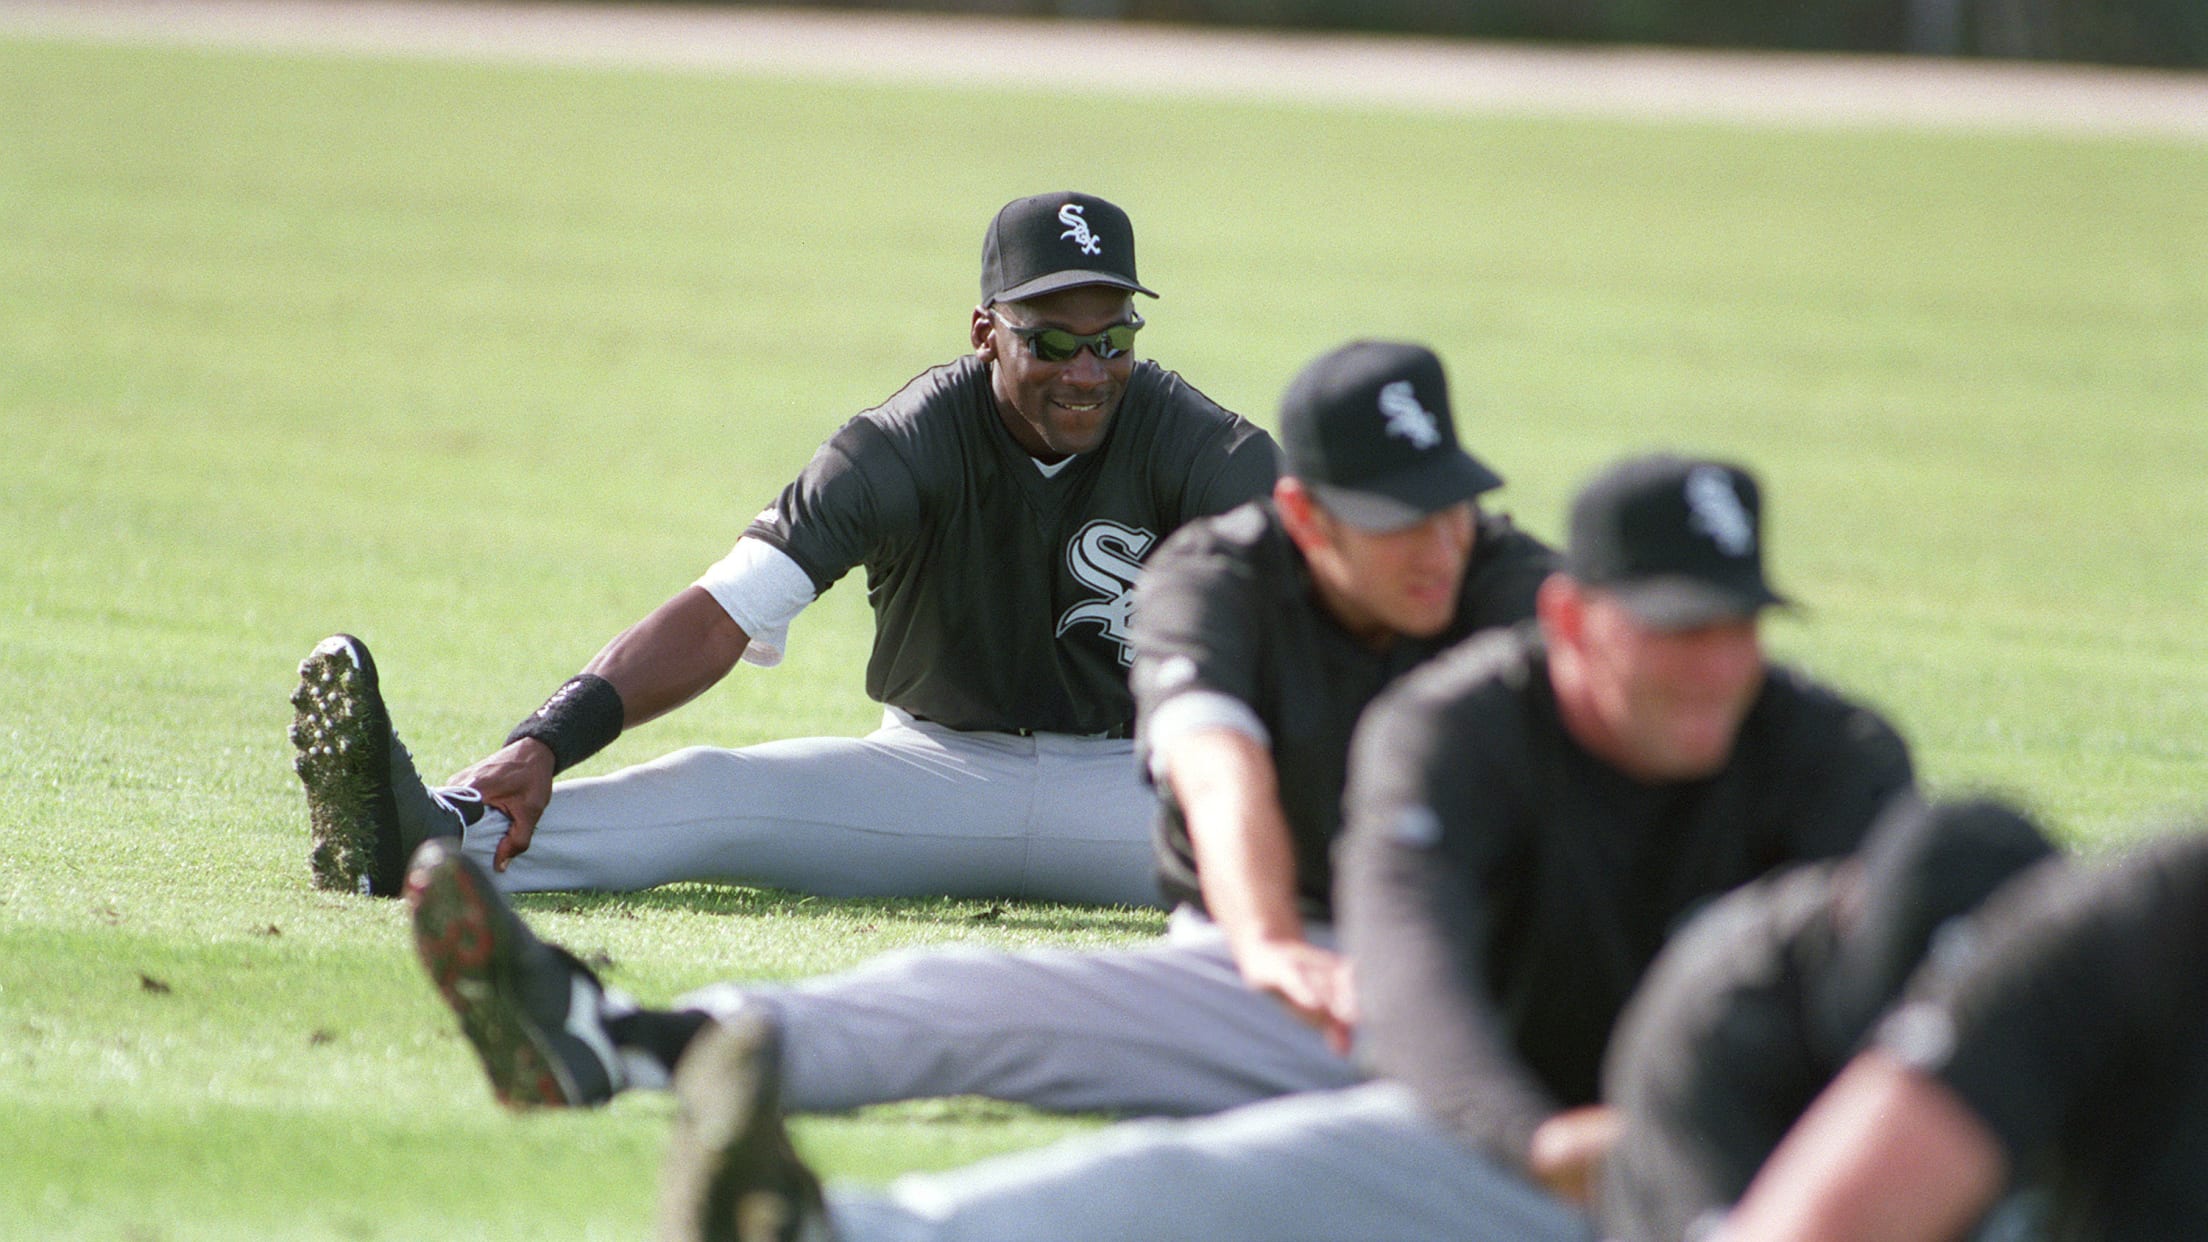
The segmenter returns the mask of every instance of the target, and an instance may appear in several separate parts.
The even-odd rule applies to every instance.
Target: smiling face
[[[977,355],[989,364],[998,411],[1011,435],[1031,455],[1048,463],[1095,448],[1102,441],[1123,396],[1135,361],[1132,351],[1102,361],[1086,347],[1062,362],[1040,360],[1014,328],[1059,328],[1078,335],[1093,334],[1134,319],[1130,294],[1112,286],[1092,285],[1066,289],[1017,303],[1001,303],[974,311],[970,336]]]
[[[1741,724],[1761,689],[1765,670],[1757,620],[1753,615],[1664,630],[1639,621],[1617,598],[1559,576],[1542,587],[1540,617],[1550,640],[1551,674],[1567,726],[1581,744],[1628,775],[1650,783],[1692,780],[1714,775],[1729,761]]]

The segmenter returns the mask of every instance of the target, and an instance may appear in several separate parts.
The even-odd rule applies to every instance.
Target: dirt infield
[[[1636,49],[1567,49],[1429,40],[1231,32],[1070,21],[992,20],[895,14],[627,5],[301,0],[0,0],[0,34],[583,64],[616,64],[886,81],[1053,83],[1082,90],[1344,102],[1416,109],[1661,117],[1800,126],[1889,125],[2152,135],[2208,141],[2208,74],[1891,58],[1698,53]]]

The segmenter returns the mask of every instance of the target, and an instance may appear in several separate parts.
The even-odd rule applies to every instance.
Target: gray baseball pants
[[[1352,1064],[1271,998],[1243,985],[1219,927],[1186,908],[1175,912],[1165,938],[1135,948],[1097,951],[1046,949],[1012,953],[961,947],[918,949],[883,955],[852,971],[780,988],[720,983],[675,1002],[725,1018],[739,1007],[762,1007],[780,1032],[782,1105],[791,1112],[837,1111],[903,1099],[980,1095],[1054,1110],[1185,1116],[1212,1113],[1288,1093],[1338,1089],[1362,1080]]]
[[[618,772],[559,783],[529,847],[497,880],[504,891],[588,890],[631,891],[684,880],[733,881],[831,897],[960,897],[1160,906],[1151,836],[1156,795],[1141,782],[1130,741],[1051,734],[961,733],[889,708],[878,730],[866,737],[790,739],[740,749],[690,748]],[[465,852],[487,866],[510,821],[494,811],[464,833]]]
[[[1205,1119],[1128,1122],[1037,1150],[994,1159],[948,1173],[905,1176],[880,1193],[838,1187],[829,1193],[829,1216],[839,1242],[1019,1242],[1043,1237],[1060,1242],[1156,1242],[1167,1237],[1242,1242],[1595,1242],[1588,1218],[1462,1145],[1422,1113],[1406,1091],[1390,1082],[1269,1101]]]

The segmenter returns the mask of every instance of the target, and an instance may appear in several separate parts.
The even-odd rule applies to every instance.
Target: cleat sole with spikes
[[[574,1107],[603,1103],[611,1094],[610,1042],[594,1060],[566,1021],[579,1005],[596,1005],[603,991],[581,966],[536,938],[504,904],[481,867],[465,857],[455,841],[435,839],[419,848],[406,877],[404,896],[411,909],[417,955],[441,997],[459,1019],[463,1034],[478,1053],[497,1101],[511,1109]],[[579,1072],[590,1076],[587,1086],[578,1082]],[[573,1058],[562,1053],[563,1036]]]
[[[780,1112],[775,1031],[758,1013],[742,1013],[700,1035],[685,1053],[675,1075],[677,1113],[663,1167],[657,1228],[659,1242],[790,1242],[827,1237],[820,1183],[792,1146]]]
[[[324,639],[300,665],[300,682],[291,699],[296,712],[289,736],[295,749],[294,768],[306,790],[311,832],[310,871],[317,888],[371,895],[395,896],[402,880],[404,857],[396,807],[390,780],[392,732],[378,689],[373,660],[360,640],[343,634]]]

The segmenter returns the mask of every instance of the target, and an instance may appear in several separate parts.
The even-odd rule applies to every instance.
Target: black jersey
[[[1352,747],[1337,901],[1365,1016],[1361,1037],[1378,1070],[1411,1086],[1426,1106],[1471,1145],[1519,1168],[1534,1127],[1559,1108],[1595,1102],[1602,1056],[1621,1008],[1673,928],[1702,902],[1785,863],[1840,856],[1857,848],[1880,809],[1913,781],[1906,745],[1883,719],[1783,667],[1771,666],[1724,769],[1705,780],[1651,784],[1634,781],[1583,749],[1562,726],[1539,633],[1531,628],[1480,636],[1401,680],[1369,709]]]
[[[1272,502],[1264,500],[1191,525],[1173,537],[1157,556],[1137,596],[1135,687],[1139,721],[1151,719],[1161,705],[1188,693],[1220,693],[1248,706],[1269,735],[1281,807],[1294,839],[1299,907],[1309,919],[1331,920],[1331,849],[1339,830],[1349,739],[1364,708],[1395,678],[1479,629],[1530,619],[1535,592],[1557,560],[1546,544],[1516,529],[1507,517],[1481,514],[1454,619],[1444,633],[1428,639],[1400,638],[1376,652],[1343,629],[1315,594],[1306,563],[1284,530]],[[1168,899],[1202,906],[1194,853],[1180,809],[1168,790],[1161,790],[1158,841],[1162,887]]]
[[[1839,945],[1833,898],[1839,863],[1799,866],[1735,890],[1707,908],[1668,943],[1620,1018],[1603,1073],[1604,1099],[1625,1116],[1625,1130],[1605,1161],[1597,1214],[1605,1238],[1620,1242],[1681,1242],[1739,1200],[1754,1174],[1853,1049],[1831,1046],[1813,1017],[1812,987],[1831,970]]]
[[[847,421],[745,534],[786,552],[822,592],[854,566],[864,564],[877,629],[865,685],[870,697],[955,729],[1089,734],[1126,730],[1134,714],[1126,674],[1132,658],[1128,622],[1133,587],[1148,556],[1181,524],[1269,493],[1277,470],[1276,450],[1265,431],[1218,406],[1174,373],[1149,362],[1136,363],[1105,441],[1046,478],[1001,422],[986,364],[970,356],[921,374],[886,402]]]
[[[2195,833],[2158,840],[2105,867],[2046,865],[2002,892],[1981,912],[1962,951],[1937,955],[1912,985],[1911,1000],[1883,1023],[1878,1040],[1885,1050],[1947,1084],[1996,1135],[2019,1178],[2051,1190],[2049,1239],[2167,1239],[2208,1237],[2208,836]]]

